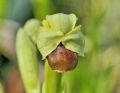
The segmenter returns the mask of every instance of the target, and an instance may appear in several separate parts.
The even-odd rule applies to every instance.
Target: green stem
[[[46,59],[45,66],[45,80],[42,93],[61,93],[61,79],[62,75],[63,74],[59,73],[52,71],[48,64],[47,60]]]
[[[5,93],[4,90],[2,83],[0,81],[0,93]]]

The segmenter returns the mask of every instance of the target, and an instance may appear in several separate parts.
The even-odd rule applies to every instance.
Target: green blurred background
[[[17,64],[16,53],[15,48],[16,34],[19,28],[24,25],[24,23],[28,20],[32,18],[36,18],[40,20],[44,19],[46,15],[48,15],[56,13],[65,13],[67,14],[74,13],[78,18],[77,24],[81,24],[82,26],[82,32],[84,33],[85,37],[85,56],[80,58],[79,61],[78,65],[74,71],[65,73],[63,76],[62,81],[62,85],[65,90],[66,90],[65,93],[120,93],[120,72],[119,74],[120,68],[120,0],[0,0],[0,93],[25,93],[21,78],[19,72]],[[43,62],[40,62],[41,73],[41,81],[44,81],[44,67]]]

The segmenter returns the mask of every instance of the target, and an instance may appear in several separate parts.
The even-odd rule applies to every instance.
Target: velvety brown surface
[[[50,66],[52,69],[53,70],[57,71],[58,72],[64,72],[72,70],[75,68],[78,62],[77,61],[77,53],[71,51],[67,49],[61,44],[53,51],[53,52],[49,54],[47,58],[48,58],[48,62]]]

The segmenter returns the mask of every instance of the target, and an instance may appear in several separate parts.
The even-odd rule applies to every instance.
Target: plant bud
[[[61,42],[56,49],[47,56],[48,62],[50,66],[52,69],[53,70],[55,70],[57,72],[64,72],[72,70],[75,68],[78,62],[77,61],[77,53],[71,51],[65,48],[62,44]]]

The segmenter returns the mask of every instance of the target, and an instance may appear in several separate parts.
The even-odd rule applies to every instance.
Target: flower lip
[[[71,51],[65,48],[63,44],[61,42],[56,49],[47,56],[48,62],[52,70],[56,71],[57,72],[64,72],[72,70],[75,68],[78,62],[77,59],[77,53]]]

